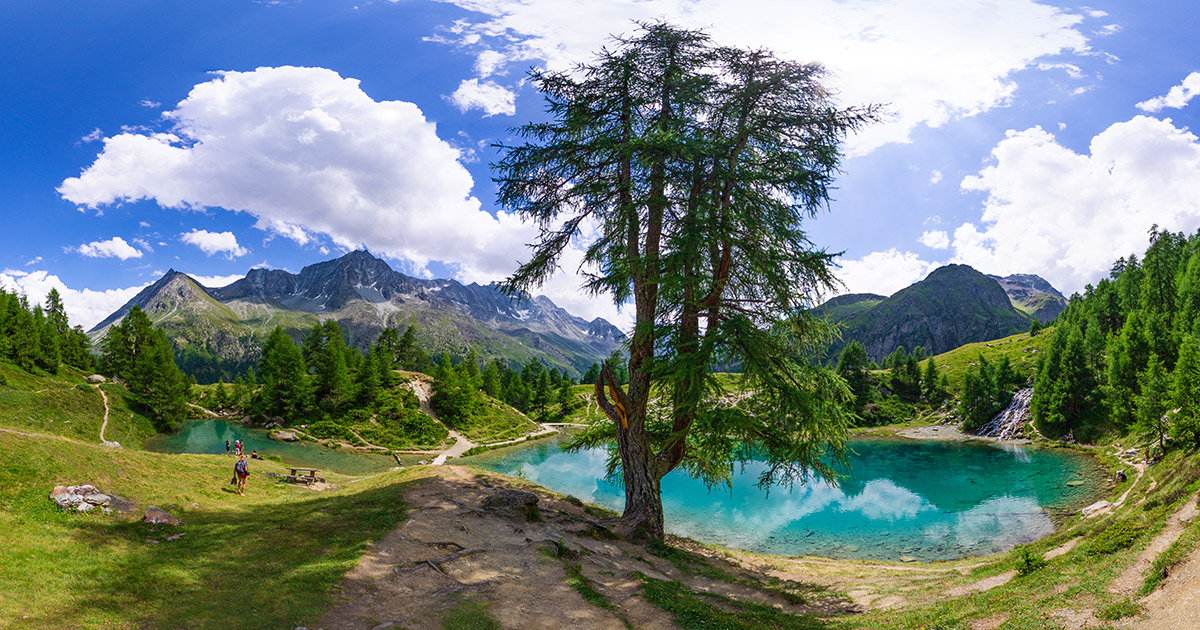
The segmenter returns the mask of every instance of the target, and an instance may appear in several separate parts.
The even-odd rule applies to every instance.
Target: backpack
[[[243,476],[248,475],[247,464],[245,460],[239,460],[235,465],[235,472],[239,475]]]

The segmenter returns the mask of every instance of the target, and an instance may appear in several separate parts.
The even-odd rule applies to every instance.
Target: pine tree
[[[476,413],[479,403],[478,393],[468,378],[465,378],[463,372],[455,368],[448,353],[443,353],[441,360],[435,370],[433,389],[433,395],[430,402],[432,407],[441,419],[453,426],[466,420]]]
[[[926,362],[925,368],[922,380],[923,390],[923,396],[929,403],[934,404],[940,403],[945,398],[945,392],[940,386],[939,373],[934,358],[930,357]]]
[[[628,389],[617,382],[616,361],[603,364],[595,399],[614,426],[590,433],[592,444],[615,442],[626,492],[622,532],[635,539],[662,538],[660,479],[680,464],[706,474],[709,482],[722,484],[737,453],[751,453],[770,462],[762,482],[833,474],[824,457],[828,449],[840,454],[848,416],[839,402],[850,393],[838,377],[796,354],[825,341],[830,329],[812,318],[779,321],[802,309],[812,291],[832,287],[832,255],[814,249],[801,227],[802,220],[824,207],[839,160],[838,142],[848,133],[876,118],[875,109],[837,109],[820,82],[824,69],[779,59],[768,51],[716,47],[705,34],[660,23],[642,25],[639,33],[601,51],[595,62],[570,73],[535,72],[534,83],[546,97],[551,118],[519,129],[523,145],[507,147],[496,169],[500,203],[544,228],[529,262],[519,267],[505,285],[516,292],[533,288],[557,271],[560,255],[572,240],[589,239],[579,231],[583,218],[596,223],[598,236],[584,245],[586,262],[597,268],[586,289],[632,303],[636,320],[628,347]],[[703,392],[715,385],[711,370],[720,359],[740,364],[747,388],[763,393],[763,413],[709,408]],[[653,391],[669,388],[671,431],[658,431],[647,415]],[[717,448],[728,441],[702,439],[716,434],[754,446],[740,449]]]
[[[488,362],[482,374],[482,381],[481,388],[487,395],[498,399],[502,398],[502,386],[500,366],[499,362],[494,359]]]
[[[599,377],[600,367],[599,363],[593,363],[584,374],[580,382],[583,384],[594,384]]]
[[[357,408],[370,410],[374,409],[378,401],[380,389],[378,370],[375,364],[375,352],[368,352],[360,363],[355,377],[355,402]]]
[[[1169,405],[1171,401],[1170,392],[1170,382],[1166,371],[1157,355],[1151,354],[1147,367],[1139,376],[1141,391],[1137,399],[1137,422],[1135,429],[1142,435],[1158,441],[1159,448],[1163,449],[1165,445],[1165,437],[1169,430],[1167,415]]]
[[[258,368],[263,386],[259,394],[260,407],[262,412],[270,415],[283,417],[288,424],[293,423],[307,413],[311,405],[311,397],[305,364],[300,350],[278,325],[270,334],[264,346]]]
[[[155,328],[140,307],[134,305],[121,322],[110,327],[104,341],[102,362],[111,369],[111,374],[126,380],[128,390],[159,430],[172,430],[187,417],[187,402],[189,386],[187,379],[175,364],[170,344],[162,330]]]
[[[304,342],[303,351],[306,365],[315,376],[313,395],[315,404],[324,414],[336,414],[349,400],[350,381],[346,360],[346,347],[343,339],[340,325],[334,320],[329,320],[322,324],[314,325]]]
[[[1171,435],[1194,447],[1200,445],[1200,346],[1197,342],[1197,338],[1189,334],[1184,336],[1173,376],[1171,393],[1172,405],[1177,409],[1171,429]]]
[[[836,368],[837,373],[847,382],[854,396],[854,409],[856,414],[863,414],[871,390],[868,374],[869,358],[864,347],[857,340],[853,340],[842,349]]]
[[[226,386],[223,380],[218,380],[218,382],[214,388],[214,405],[218,411],[224,411],[229,405],[230,401]]]
[[[1146,368],[1150,352],[1150,344],[1146,336],[1147,330],[1144,325],[1140,311],[1133,311],[1127,316],[1120,333],[1110,339],[1107,349],[1107,357],[1106,384],[1103,390],[1105,401],[1114,422],[1118,427],[1129,427],[1135,420],[1135,400],[1140,391],[1138,374]]]
[[[1031,405],[1036,425],[1041,432],[1050,437],[1058,437],[1086,429],[1094,421],[1096,412],[1095,404],[1096,382],[1087,361],[1082,334],[1078,328],[1062,323],[1056,330],[1039,364],[1033,399]]]
[[[394,370],[394,362],[386,350],[382,349],[377,345],[370,352],[374,355],[372,362],[377,373],[378,385],[381,389],[386,390],[392,388],[400,381]]]

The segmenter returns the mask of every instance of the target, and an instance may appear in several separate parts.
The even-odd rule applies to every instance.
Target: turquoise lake
[[[225,454],[225,440],[231,443],[241,438],[248,454],[256,450],[263,456],[276,455],[287,465],[309,467],[351,475],[363,475],[386,470],[397,465],[393,457],[343,449],[331,449],[308,442],[282,442],[270,439],[268,431],[245,427],[239,423],[222,420],[192,420],[185,423],[178,432],[157,435],[145,441],[144,448],[151,451],[170,453]],[[406,463],[415,463],[420,457],[405,458]]]
[[[987,443],[873,438],[852,440],[850,466],[837,486],[817,482],[763,491],[755,485],[763,464],[752,462],[737,469],[731,488],[710,488],[677,470],[663,479],[662,494],[668,533],[760,553],[856,559],[937,561],[994,553],[1044,537],[1053,531],[1055,520],[1097,500],[1103,493],[1105,470],[1090,456],[1073,451]],[[570,453],[562,450],[563,437],[478,455],[463,461],[497,473],[517,475],[556,491],[621,512],[624,503],[623,488],[604,479],[606,451],[592,450]]]

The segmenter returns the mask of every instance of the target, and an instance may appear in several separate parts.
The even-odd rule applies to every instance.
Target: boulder
[[[131,503],[128,500],[101,492],[91,484],[86,484],[77,486],[55,486],[49,496],[61,509],[74,509],[81,512],[87,512],[96,507],[104,507],[107,514],[110,506],[120,508]]]
[[[539,519],[538,507],[539,497],[531,492],[513,489],[501,489],[483,498],[483,508],[492,510],[507,511],[523,515],[529,520],[535,520]]]
[[[102,384],[107,382],[107,378],[102,375],[98,374],[93,374],[86,377],[86,381],[91,384]]]
[[[1110,501],[1102,500],[1082,509],[1081,513],[1085,518],[1089,518],[1107,510],[1112,504]]]
[[[279,430],[270,432],[269,437],[275,440],[287,442],[296,442],[301,439],[292,431]]]
[[[177,525],[181,524],[180,520],[159,508],[155,506],[151,505],[146,510],[143,517],[142,522],[150,524]]]

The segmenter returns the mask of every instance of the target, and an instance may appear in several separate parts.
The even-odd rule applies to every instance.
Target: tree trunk
[[[639,544],[664,538],[660,477],[657,470],[657,462],[647,435],[643,430],[619,431],[619,449],[622,461],[622,475],[625,487],[626,504],[622,517],[621,536],[630,541]]]

